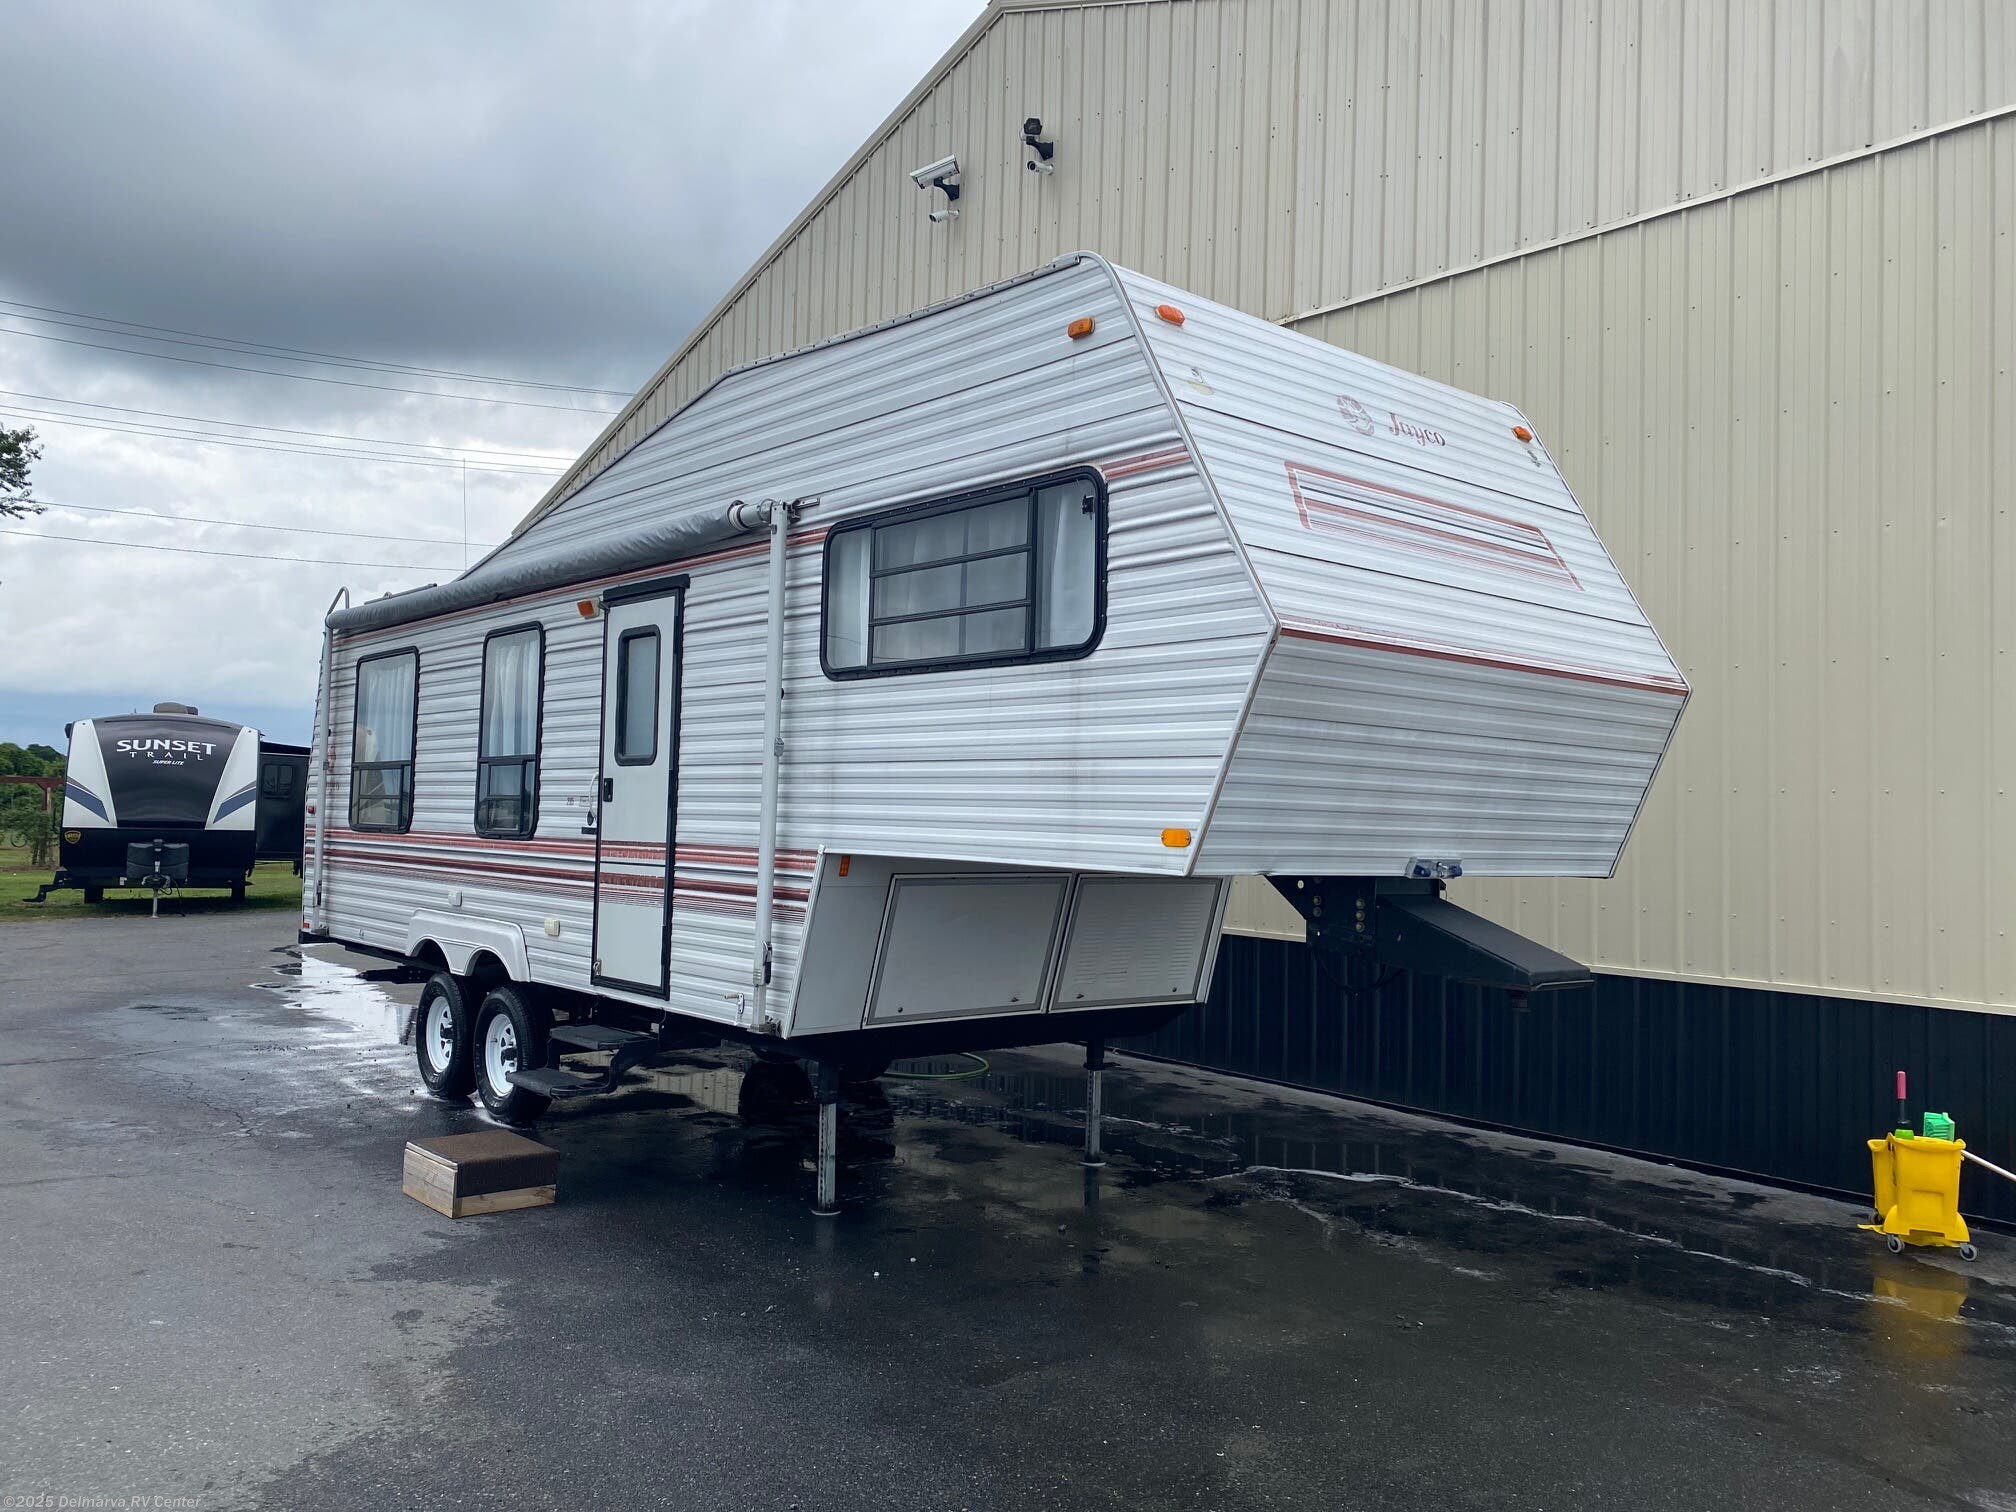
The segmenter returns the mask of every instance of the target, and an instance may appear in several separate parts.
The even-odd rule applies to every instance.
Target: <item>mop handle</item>
[[[1961,1150],[1964,1159],[1984,1167],[1999,1176],[2012,1182],[2016,1182],[2016,1173],[2011,1172],[1980,1157],[1967,1150]]]
[[[1907,1088],[1906,1072],[1902,1069],[1898,1069],[1895,1074],[1895,1080],[1897,1107],[1897,1129],[1908,1129],[1908,1124],[1906,1112]]]

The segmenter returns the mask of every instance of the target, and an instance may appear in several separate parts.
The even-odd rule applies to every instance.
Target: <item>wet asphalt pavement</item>
[[[472,1109],[426,1102],[398,1033],[417,990],[338,952],[295,953],[285,913],[0,927],[0,1367],[0,1506],[7,1497],[181,1497],[202,1508],[404,1506],[758,1508],[2016,1508],[2016,1238],[1985,1234],[1980,1261],[1886,1254],[1843,1205],[1124,1059],[1108,1080],[1110,1166],[1089,1176],[1078,1164],[1082,1081],[1069,1050],[999,1054],[984,1077],[882,1082],[846,1108],[841,1219],[810,1215],[811,1109],[787,1073],[749,1073],[739,1052],[702,1053],[539,1125],[562,1156],[557,1207],[449,1222],[399,1192],[405,1139],[478,1126]]]

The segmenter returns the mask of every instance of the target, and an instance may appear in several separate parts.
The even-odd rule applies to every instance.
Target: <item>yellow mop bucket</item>
[[[1884,1234],[1891,1252],[1901,1252],[1904,1245],[1958,1247],[1962,1259],[1972,1260],[1976,1254],[1967,1225],[1957,1209],[1962,1161],[1973,1161],[2000,1175],[2011,1175],[1969,1153],[1947,1114],[1928,1111],[1923,1115],[1922,1132],[1913,1134],[1906,1119],[1906,1073],[1896,1071],[1897,1127],[1885,1137],[1867,1141],[1872,1158],[1874,1222],[1861,1226]]]
[[[1966,1143],[1958,1138],[1928,1137],[1901,1130],[1868,1142],[1873,1164],[1876,1223],[1866,1226],[1884,1234],[1893,1253],[1906,1245],[1959,1246],[1962,1259],[1975,1258],[1968,1228],[1958,1209],[1959,1178]]]

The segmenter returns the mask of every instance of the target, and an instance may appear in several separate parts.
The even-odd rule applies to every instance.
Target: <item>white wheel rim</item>
[[[500,1013],[491,1019],[485,1033],[484,1058],[488,1083],[500,1097],[512,1090],[508,1075],[519,1068],[519,1056],[515,1030],[508,1015]]]
[[[426,1052],[430,1068],[438,1074],[446,1071],[453,1058],[454,1046],[453,1016],[447,997],[439,996],[434,999],[428,1011],[423,1030],[422,1042]]]

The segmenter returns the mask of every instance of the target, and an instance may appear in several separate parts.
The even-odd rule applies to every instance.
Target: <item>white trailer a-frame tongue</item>
[[[829,1111],[837,1072],[938,1049],[1077,1040],[1142,1032],[1205,997],[1231,878],[1267,875],[1308,919],[1311,942],[1353,959],[1531,990],[1587,979],[1578,967],[1442,899],[1451,875],[1606,876],[1613,870],[1688,694],[1685,683],[1532,429],[1515,409],[1357,357],[1080,254],[958,300],[725,375],[606,471],[454,582],[337,611],[328,617],[304,933],[433,964],[420,1030],[422,1071],[439,1091],[475,1090],[507,1118],[604,1086],[677,1035],[701,1030],[812,1059]],[[618,1052],[599,1079],[560,1069],[559,1057],[586,1048]]]

